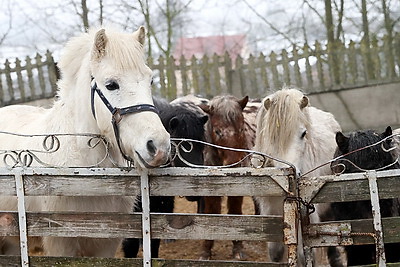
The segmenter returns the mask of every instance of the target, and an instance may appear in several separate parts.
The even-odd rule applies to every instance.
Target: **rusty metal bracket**
[[[325,180],[320,178],[321,177],[311,177],[313,178],[302,179],[300,180],[299,185],[300,195],[304,201],[309,202],[318,194],[321,189],[329,180]]]
[[[306,246],[315,247],[328,246],[332,246],[345,245],[345,246],[353,244],[351,229],[351,223],[330,223],[328,224],[312,224],[307,228],[307,232],[305,234],[305,240]]]

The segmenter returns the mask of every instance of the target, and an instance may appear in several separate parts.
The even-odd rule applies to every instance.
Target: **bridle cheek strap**
[[[130,114],[141,113],[139,112],[150,111],[159,114],[158,109],[154,105],[148,104],[140,104],[122,108],[117,108],[112,106],[111,104],[104,95],[98,88],[95,81],[91,88],[91,107],[92,113],[95,119],[96,119],[95,109],[94,105],[94,101],[95,93],[97,93],[100,98],[105,105],[112,114],[112,124],[118,147],[124,159],[132,163],[133,163],[133,159],[124,153],[122,149],[120,140],[118,124],[122,120],[122,116]]]

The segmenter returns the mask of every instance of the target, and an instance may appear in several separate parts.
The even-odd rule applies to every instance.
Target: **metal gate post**
[[[366,176],[368,179],[369,184],[370,194],[372,209],[373,221],[375,233],[375,238],[377,258],[377,262],[379,267],[386,266],[386,260],[384,247],[383,234],[381,218],[378,189],[377,182],[377,178],[376,171],[367,171]]]
[[[149,192],[148,171],[143,169],[140,173],[141,177],[141,187],[142,209],[142,222],[143,250],[143,267],[151,267],[151,236],[150,229],[151,231],[150,216],[150,205]]]
[[[20,242],[21,258],[21,266],[25,267],[29,266],[28,247],[27,228],[26,214],[25,203],[25,196],[23,180],[22,172],[24,172],[19,168],[15,168],[14,171],[15,183],[16,187],[17,203],[18,207],[19,227]]]

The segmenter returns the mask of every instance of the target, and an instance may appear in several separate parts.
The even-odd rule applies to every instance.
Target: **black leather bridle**
[[[94,81],[91,87],[91,107],[92,113],[95,119],[96,119],[95,109],[94,104],[94,99],[96,92],[102,101],[106,106],[112,115],[112,123],[114,132],[118,147],[124,159],[132,163],[134,162],[132,158],[125,154],[122,149],[120,139],[118,125],[121,120],[122,120],[122,116],[129,114],[133,114],[142,112],[147,111],[156,112],[154,113],[159,114],[158,109],[154,105],[148,104],[140,104],[122,108],[114,107],[107,99],[97,86],[96,82]]]

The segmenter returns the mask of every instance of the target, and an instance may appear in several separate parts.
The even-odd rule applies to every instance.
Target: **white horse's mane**
[[[281,155],[286,149],[289,141],[296,132],[300,123],[304,124],[307,130],[309,130],[311,126],[310,118],[307,107],[302,109],[300,107],[301,101],[305,95],[300,91],[293,88],[284,88],[263,99],[262,103],[269,99],[271,104],[268,110],[263,106],[259,109],[259,113],[257,117],[257,127],[256,151],[260,148],[268,148],[271,154]],[[269,143],[265,143],[267,139]]]
[[[147,71],[144,69],[145,63],[145,57],[143,51],[143,45],[135,40],[133,35],[127,35],[116,30],[111,27],[103,28],[108,38],[105,53],[112,56],[115,62],[120,63],[116,67],[120,69],[137,69],[143,72]],[[84,33],[79,36],[72,38],[65,47],[59,63],[59,67],[63,75],[74,75],[79,72],[82,65],[81,63],[85,57],[90,56],[90,51],[93,45],[94,36],[101,28],[93,28],[95,29],[90,29],[88,33]]]

